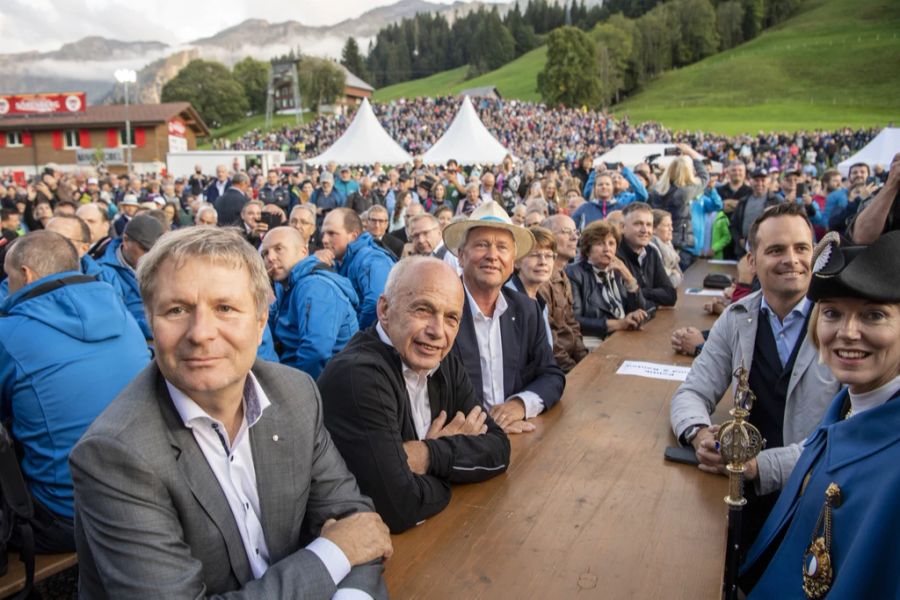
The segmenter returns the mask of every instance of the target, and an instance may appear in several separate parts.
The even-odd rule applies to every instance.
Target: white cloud
[[[58,49],[64,43],[76,41],[86,36],[95,35],[118,40],[156,40],[173,46],[208,36],[250,18],[259,18],[274,22],[293,20],[309,25],[330,25],[357,16],[375,7],[393,4],[397,0],[253,0],[225,0],[192,2],[183,0],[2,0],[3,9],[0,13],[0,39],[4,40],[0,53],[19,52],[32,50],[47,51]],[[431,0],[446,3],[451,0]]]

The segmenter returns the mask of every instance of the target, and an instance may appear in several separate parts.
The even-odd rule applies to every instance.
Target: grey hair
[[[5,260],[9,265],[11,271],[17,271],[26,266],[40,278],[67,271],[80,271],[78,254],[73,244],[66,238],[58,233],[44,230],[38,230],[16,240],[8,249]]]
[[[368,216],[371,216],[373,212],[383,213],[388,216],[389,214],[385,206],[379,204],[375,204],[366,211]]]
[[[382,296],[389,303],[396,297],[403,281],[409,271],[413,270],[420,266],[430,266],[435,269],[444,268],[449,269],[455,277],[456,274],[450,265],[439,259],[429,256],[417,256],[413,255],[402,259],[394,265],[389,273]]]
[[[249,176],[247,174],[240,172],[233,174],[231,181],[232,185],[236,185],[249,184],[250,182]]]
[[[195,221],[199,221],[202,215],[211,212],[215,217],[217,221],[218,217],[218,213],[212,204],[204,204],[198,209],[196,214]]]
[[[549,205],[544,199],[540,198],[533,198],[526,203],[526,212],[540,212],[546,217],[549,213]]]
[[[416,215],[415,215],[410,218],[409,228],[411,228],[418,222],[423,220],[427,220],[436,226],[439,226],[439,223],[436,217],[428,212]]]
[[[290,216],[292,216],[295,211],[300,210],[306,211],[309,215],[315,221],[316,217],[315,210],[310,207],[309,205],[305,204],[299,204],[294,206],[291,210]]]
[[[141,259],[137,269],[137,277],[143,302],[149,313],[157,286],[157,278],[161,267],[168,260],[173,260],[177,269],[182,266],[191,258],[202,258],[214,263],[225,265],[236,269],[247,268],[250,278],[250,289],[256,303],[257,315],[262,317],[267,310],[270,284],[263,260],[257,251],[242,237],[237,228],[189,227],[165,233]]]

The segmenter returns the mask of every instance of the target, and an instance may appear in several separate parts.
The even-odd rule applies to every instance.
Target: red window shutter
[[[139,148],[144,147],[146,143],[146,132],[144,128],[135,128],[134,133],[134,145]]]
[[[0,148],[2,148],[6,146],[7,134],[7,132],[0,132]]]
[[[118,144],[119,133],[118,129],[107,129],[107,147],[114,148],[118,147],[119,143]]]
[[[33,140],[31,132],[23,132],[22,135],[22,142],[25,147],[31,147],[33,143]]]
[[[56,130],[52,132],[52,145],[55,150],[63,150],[63,136],[62,131]]]
[[[90,131],[86,129],[80,130],[80,146],[83,148],[90,148],[91,146]]]

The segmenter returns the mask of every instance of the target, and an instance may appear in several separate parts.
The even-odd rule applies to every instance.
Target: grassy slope
[[[212,130],[210,138],[207,138],[203,143],[198,145],[198,149],[210,149],[212,140],[220,138],[233,140],[240,137],[247,132],[256,129],[263,129],[265,124],[265,114],[251,116],[231,124]],[[294,115],[281,115],[275,114],[272,120],[272,128],[279,128],[285,125],[292,125],[296,123]],[[302,115],[303,122],[307,122],[311,120],[316,116],[312,113],[307,112]]]
[[[662,75],[614,109],[615,114],[628,114],[634,121],[654,120],[676,129],[697,129],[728,134],[766,130],[788,130],[882,125],[900,121],[900,0],[807,0],[798,14],[748,43],[685,68]],[[539,100],[535,82],[546,61],[546,47],[541,47],[487,74],[465,81],[467,66],[376,90],[374,101],[452,94],[469,87],[496,85],[506,99]],[[232,126],[236,133],[217,130],[214,135],[231,137],[262,125],[264,117],[256,116]],[[291,122],[293,117],[276,117],[276,123]]]
[[[748,43],[685,68],[667,73],[646,85],[644,90],[614,108],[617,114],[627,113],[635,120],[656,120],[676,129],[699,129],[730,134],[757,131],[880,125],[900,120],[900,33],[900,3],[895,0],[808,0],[797,15]]]
[[[466,66],[436,74],[429,77],[393,85],[376,91],[374,95],[374,101],[383,102],[403,97],[408,98],[453,94],[467,88],[495,85],[504,98],[516,98],[524,100],[537,101],[541,98],[537,92],[537,73],[542,70],[546,60],[546,47],[542,46],[495,70],[472,79],[464,80],[468,69]]]

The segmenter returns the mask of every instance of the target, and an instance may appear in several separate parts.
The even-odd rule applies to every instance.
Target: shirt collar
[[[497,319],[508,309],[508,304],[501,290],[496,302],[493,317],[487,317],[483,312],[469,292],[468,288],[464,283],[464,287],[468,303],[473,315],[481,319],[487,320],[491,318]]]
[[[263,412],[271,403],[254,375],[251,370],[246,377],[242,400],[244,408],[244,415],[248,428],[253,426],[260,419]],[[166,379],[166,385],[175,407],[185,426],[191,429],[199,419],[216,421],[194,401]]]
[[[396,349],[392,342],[386,333],[379,321],[376,325],[376,331],[381,341],[389,347]],[[402,372],[405,378],[413,375],[418,377],[419,373],[407,365],[401,358]],[[429,377],[435,373],[440,366],[440,362],[438,365],[428,371],[425,375]]]
[[[812,305],[812,301],[805,297],[799,302],[789,311],[788,316],[794,315],[798,315],[804,318],[809,314]],[[760,310],[765,312],[770,317],[775,316],[777,319],[777,315],[767,302],[763,293],[760,306]]]

